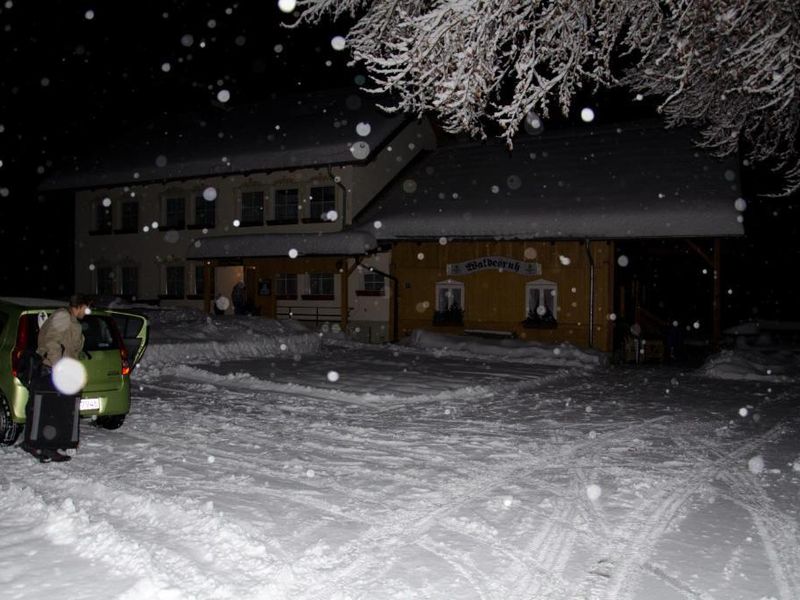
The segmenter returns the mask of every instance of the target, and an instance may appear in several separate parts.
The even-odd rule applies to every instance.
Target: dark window
[[[195,285],[194,294],[202,296],[205,292],[206,286],[206,277],[205,279],[206,267],[203,265],[195,267],[195,277],[194,281]],[[210,270],[212,277],[213,278],[213,270]],[[212,280],[212,290],[213,288],[213,279]]]
[[[201,193],[195,197],[195,220],[194,225],[204,227],[211,228],[215,227],[216,202],[206,200]]]
[[[334,211],[336,206],[335,197],[335,188],[332,186],[326,186],[322,187],[312,187],[310,191],[310,203],[309,214],[310,218],[327,220],[327,215],[330,211]]]
[[[185,294],[184,266],[171,266],[166,268],[166,287],[165,291],[167,296],[178,297],[183,297]]]
[[[112,209],[110,201],[111,200],[105,199],[102,201],[98,201],[95,207],[95,232],[100,233],[111,233],[112,229]]]
[[[332,273],[312,273],[310,276],[310,294],[313,296],[334,296],[334,277]]]
[[[138,296],[138,268],[135,266],[123,266],[121,269],[121,295],[133,297]]]
[[[139,227],[139,204],[135,201],[127,201],[122,203],[121,214],[121,230],[124,232],[130,232],[137,231]]]
[[[276,296],[288,298],[288,297],[295,298],[297,297],[297,288],[298,290],[297,282],[298,282],[296,274],[278,274],[275,281],[276,285]]]
[[[276,191],[274,204],[275,214],[275,220],[283,222],[296,222],[298,218],[298,204],[299,196],[298,189],[284,189]]]
[[[97,293],[101,295],[114,295],[114,272],[112,267],[100,267],[96,269],[97,277]]]
[[[243,192],[241,196],[241,225],[263,225],[264,221],[264,191],[252,191],[250,192]]]
[[[185,227],[186,212],[185,209],[185,199],[181,197],[166,198],[166,221],[165,226],[168,228],[173,228],[180,229]]]
[[[364,273],[364,290],[368,291],[377,292],[383,292],[385,283],[384,280],[384,276],[380,274],[372,272]]]

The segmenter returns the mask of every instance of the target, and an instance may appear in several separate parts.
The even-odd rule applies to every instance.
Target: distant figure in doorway
[[[247,298],[246,287],[243,281],[238,281],[234,286],[231,293],[231,298],[233,305],[235,315],[242,315],[246,314],[247,304]]]

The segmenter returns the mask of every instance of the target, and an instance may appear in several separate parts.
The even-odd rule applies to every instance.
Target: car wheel
[[[112,430],[118,429],[123,425],[126,415],[120,415],[98,416],[96,420],[96,425],[105,429]]]
[[[5,395],[0,392],[0,446],[5,446],[12,445],[16,440],[25,425],[13,421],[12,416],[11,407]]]

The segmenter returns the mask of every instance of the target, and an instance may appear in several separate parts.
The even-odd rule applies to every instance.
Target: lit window
[[[464,284],[461,282],[448,280],[436,284],[436,309],[433,316],[433,325],[458,326],[463,325],[464,311]]]
[[[554,282],[542,280],[526,283],[526,320],[534,324],[538,323],[545,324],[555,324],[557,320],[558,307],[557,296],[557,286]]]
[[[452,310],[459,310],[463,311],[464,307],[464,283],[455,281],[445,281],[436,284],[436,311],[441,312]]]

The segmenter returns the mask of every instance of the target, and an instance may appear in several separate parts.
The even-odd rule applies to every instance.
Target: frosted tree
[[[446,130],[485,137],[488,122],[498,124],[508,144],[531,113],[547,118],[554,109],[567,114],[579,89],[624,86],[633,95],[656,98],[668,126],[692,124],[701,128],[701,144],[722,156],[739,150],[750,162],[765,162],[786,175],[786,191],[800,188],[800,163],[797,138],[800,125],[800,2],[793,0],[298,0],[295,25],[346,16],[353,24],[346,39],[355,64],[362,64],[371,78],[365,89],[394,98],[384,109],[419,114],[431,111]]]

